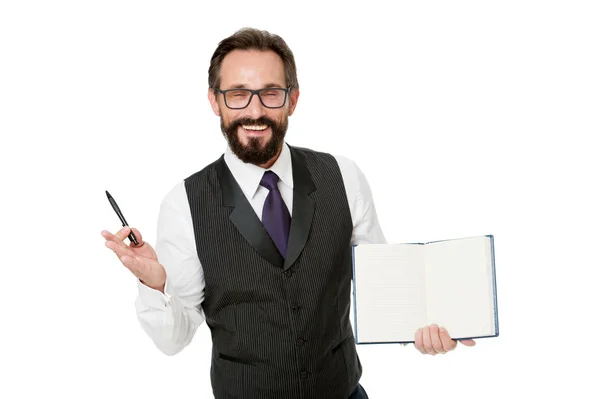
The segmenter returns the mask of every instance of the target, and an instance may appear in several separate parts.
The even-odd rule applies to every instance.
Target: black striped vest
[[[352,222],[343,180],[336,159],[328,154],[290,146],[294,184],[291,232],[285,261],[281,256],[226,165],[223,157],[185,180],[185,186],[191,210],[198,255],[205,275],[205,297],[202,306],[212,338],[211,384],[216,399],[314,399],[327,398],[346,399],[357,385],[362,373],[349,318],[351,287],[351,244]]]

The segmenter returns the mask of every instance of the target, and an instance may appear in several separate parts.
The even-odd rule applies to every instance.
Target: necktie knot
[[[266,188],[271,191],[273,189],[277,187],[277,185],[279,178],[273,171],[266,171],[263,176],[261,180],[260,185]]]

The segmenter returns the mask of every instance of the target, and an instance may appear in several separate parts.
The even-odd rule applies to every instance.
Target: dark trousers
[[[358,384],[356,388],[352,393],[349,398],[350,399],[369,399],[369,398],[366,392],[363,387],[359,384]]]

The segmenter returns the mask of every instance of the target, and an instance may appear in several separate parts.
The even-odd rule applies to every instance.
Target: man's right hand
[[[166,280],[166,272],[163,266],[158,262],[156,254],[153,248],[147,243],[142,240],[141,232],[134,228],[131,229],[138,242],[138,246],[132,243],[128,245],[123,241],[130,234],[130,228],[126,225],[114,235],[104,229],[101,234],[106,240],[105,245],[115,253],[123,265],[127,268],[143,283],[149,287],[155,289],[164,293],[164,288]]]

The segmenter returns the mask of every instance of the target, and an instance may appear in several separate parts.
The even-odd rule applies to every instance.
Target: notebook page
[[[429,319],[427,324],[434,323],[445,326],[453,338],[460,338],[492,335],[495,331],[493,293],[493,282],[491,270],[491,246],[489,237],[481,236],[430,243],[425,246],[427,310]]]
[[[356,316],[357,342],[401,342],[414,341],[415,331],[426,323],[425,304],[423,254],[424,246],[413,244],[368,244],[354,247],[355,286],[356,298],[355,302]]]

